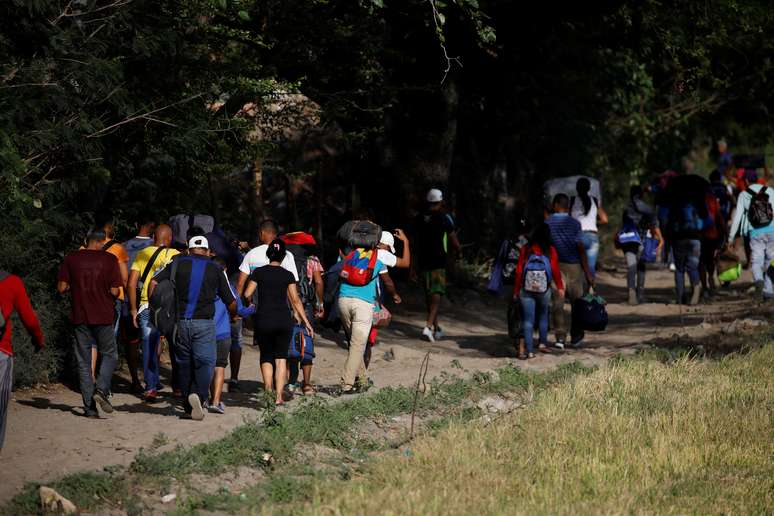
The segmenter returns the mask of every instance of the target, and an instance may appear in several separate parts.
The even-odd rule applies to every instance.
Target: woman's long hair
[[[582,177],[577,180],[576,185],[576,189],[578,196],[582,202],[584,210],[584,215],[588,215],[592,205],[592,200],[589,194],[590,189],[591,185],[589,179]]]
[[[534,231],[530,240],[530,245],[536,245],[540,248],[541,252],[544,256],[549,256],[551,244],[551,231],[549,226],[545,222],[541,222]]]

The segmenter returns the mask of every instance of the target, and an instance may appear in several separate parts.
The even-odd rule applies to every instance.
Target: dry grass
[[[329,481],[314,485],[314,503],[263,507],[266,512],[322,514],[525,514],[714,513],[761,514],[774,512],[774,346],[769,345],[743,356],[735,356],[719,361],[680,360],[670,365],[644,359],[624,361],[544,392],[530,407],[487,424],[455,424],[435,436],[415,440],[410,451],[376,461],[362,476],[348,481]]]

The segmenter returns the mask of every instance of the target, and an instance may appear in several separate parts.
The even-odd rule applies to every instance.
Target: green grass
[[[667,364],[644,357],[616,361],[592,374],[576,376],[538,394],[532,405],[489,423],[450,420],[445,428],[416,439],[404,453],[394,453],[372,462],[366,470],[347,482],[328,479],[314,483],[312,501],[263,505],[262,513],[295,514],[329,514],[334,507],[337,514],[577,514],[641,513],[654,514],[771,514],[774,508],[774,346],[770,345],[743,355],[733,355],[719,361],[682,358]]]
[[[171,477],[182,479],[191,474],[213,475],[241,466],[265,468],[270,478],[260,486],[245,492],[243,497],[220,494],[196,496],[178,503],[178,511],[191,512],[197,509],[213,509],[230,510],[237,506],[256,506],[267,501],[288,502],[292,493],[299,493],[292,483],[299,475],[293,469],[296,448],[300,444],[319,444],[339,450],[351,457],[352,464],[361,462],[367,452],[381,447],[375,440],[354,436],[353,429],[367,420],[411,413],[414,400],[414,388],[389,387],[361,397],[333,402],[325,402],[318,398],[303,399],[292,413],[288,414],[275,411],[273,404],[268,404],[261,421],[243,423],[223,438],[188,448],[180,446],[170,451],[156,453],[156,449],[167,443],[162,433],[155,437],[150,450],[141,451],[126,471],[110,467],[105,473],[82,473],[70,475],[50,485],[64,496],[70,499],[82,510],[91,510],[106,505],[127,508],[138,503],[130,494],[131,489],[140,484],[160,486],[168,485]],[[525,372],[511,365],[501,368],[493,374],[477,373],[467,380],[445,373],[429,383],[427,391],[418,398],[417,409],[419,415],[433,411],[445,411],[449,420],[463,420],[476,414],[475,410],[463,407],[465,401],[491,393],[542,388],[580,373],[587,374],[592,370],[574,362],[543,374]],[[30,484],[3,509],[4,514],[33,514],[39,511],[37,497],[37,484]],[[269,452],[276,462],[271,466],[265,464],[262,457]],[[340,476],[345,477],[351,475],[351,467],[341,467]]]

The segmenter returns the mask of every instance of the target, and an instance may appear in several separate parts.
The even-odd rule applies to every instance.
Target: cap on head
[[[378,243],[386,245],[390,250],[394,255],[395,251],[395,246],[394,248],[395,241],[394,236],[390,232],[384,231],[381,234],[380,242]]]
[[[209,249],[209,244],[207,238],[203,236],[195,236],[189,240],[188,245],[189,249]]]
[[[443,201],[443,194],[441,190],[433,188],[427,192],[426,201],[430,203],[438,203]]]

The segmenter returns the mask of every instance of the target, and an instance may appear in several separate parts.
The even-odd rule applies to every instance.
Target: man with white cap
[[[460,246],[456,233],[455,223],[451,215],[444,211],[443,200],[443,193],[438,189],[434,188],[429,190],[426,197],[427,205],[425,212],[419,215],[415,221],[414,238],[414,247],[417,260],[412,263],[412,278],[417,278],[417,270],[422,274],[420,278],[425,291],[428,314],[426,324],[421,335],[431,342],[443,338],[443,333],[438,323],[438,315],[441,299],[446,293],[446,271],[449,252],[453,254],[459,252]]]
[[[173,266],[168,266],[155,277],[151,284],[151,293],[158,282],[170,279],[171,271],[175,268],[175,279],[178,313],[177,334],[174,351],[178,366],[180,386],[184,400],[185,415],[195,420],[202,420],[205,414],[201,404],[207,400],[216,360],[216,328],[214,319],[216,296],[221,299],[233,316],[236,312],[236,300],[229,286],[225,271],[209,258],[209,243],[205,236],[194,236],[188,243],[188,255],[175,258]]]

